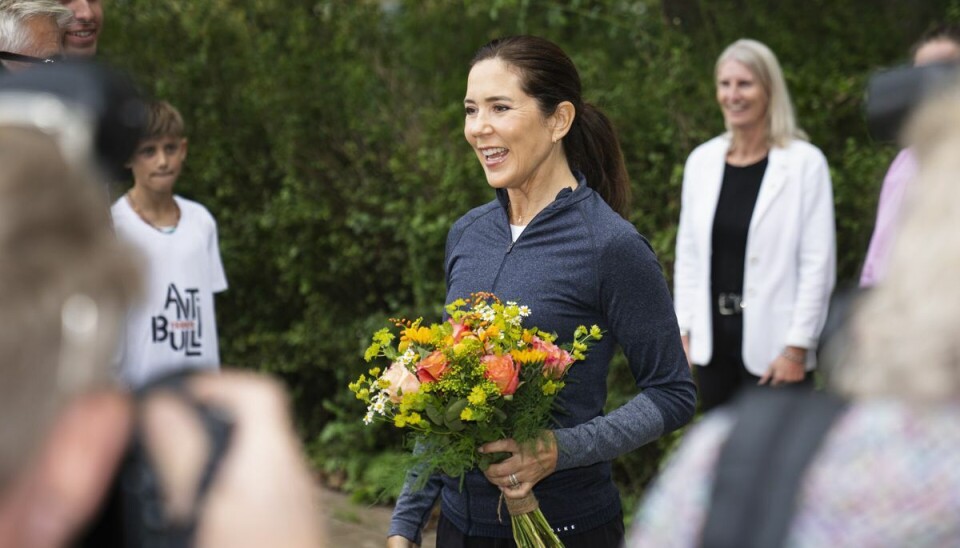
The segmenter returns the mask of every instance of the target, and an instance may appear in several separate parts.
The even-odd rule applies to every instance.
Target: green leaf
[[[448,424],[454,421],[459,421],[460,415],[464,408],[468,405],[468,401],[465,399],[460,399],[451,403],[448,407],[444,415],[444,421]]]
[[[444,425],[444,417],[438,409],[433,404],[428,404],[425,409],[425,412],[430,421],[437,425]]]

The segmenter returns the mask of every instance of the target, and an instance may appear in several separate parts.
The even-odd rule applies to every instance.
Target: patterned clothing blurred
[[[786,546],[796,548],[818,548],[827,546],[886,547],[920,547],[960,546],[960,469],[955,460],[960,451],[960,402],[922,407],[886,400],[855,403],[834,424],[818,454],[814,458],[800,488],[797,512],[787,535]],[[650,547],[663,548],[700,546],[700,533],[707,515],[714,469],[721,447],[733,424],[733,416],[721,409],[694,426],[664,472],[652,487],[633,524],[627,543],[628,548]]]

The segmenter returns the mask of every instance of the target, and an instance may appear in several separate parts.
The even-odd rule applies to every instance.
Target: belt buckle
[[[739,294],[729,293],[722,293],[718,295],[718,310],[720,315],[726,316],[738,314],[742,313],[742,298]]]

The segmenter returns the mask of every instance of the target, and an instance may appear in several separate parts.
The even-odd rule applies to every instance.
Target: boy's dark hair
[[[928,43],[940,40],[948,40],[960,46],[960,25],[942,23],[934,26],[928,29],[913,46],[910,51],[911,57],[914,57],[919,49]]]
[[[147,104],[147,124],[141,140],[152,139],[164,137],[168,137],[181,138],[185,136],[185,125],[182,117],[178,110],[166,101],[152,101]]]

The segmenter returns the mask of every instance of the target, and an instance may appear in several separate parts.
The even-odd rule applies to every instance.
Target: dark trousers
[[[614,519],[602,526],[579,534],[561,537],[565,548],[620,548],[624,541],[624,529],[622,512]],[[483,537],[468,537],[461,532],[447,519],[441,514],[438,525],[436,543],[437,548],[516,548],[515,542],[511,539]]]
[[[713,316],[713,351],[710,363],[705,366],[699,365],[695,366],[695,375],[698,388],[699,409],[704,412],[729,402],[743,387],[756,384],[762,378],[749,373],[742,360],[742,346],[743,318],[741,314],[722,316],[715,310]],[[793,386],[804,386],[810,388],[814,386],[812,374],[808,373],[803,380]]]

